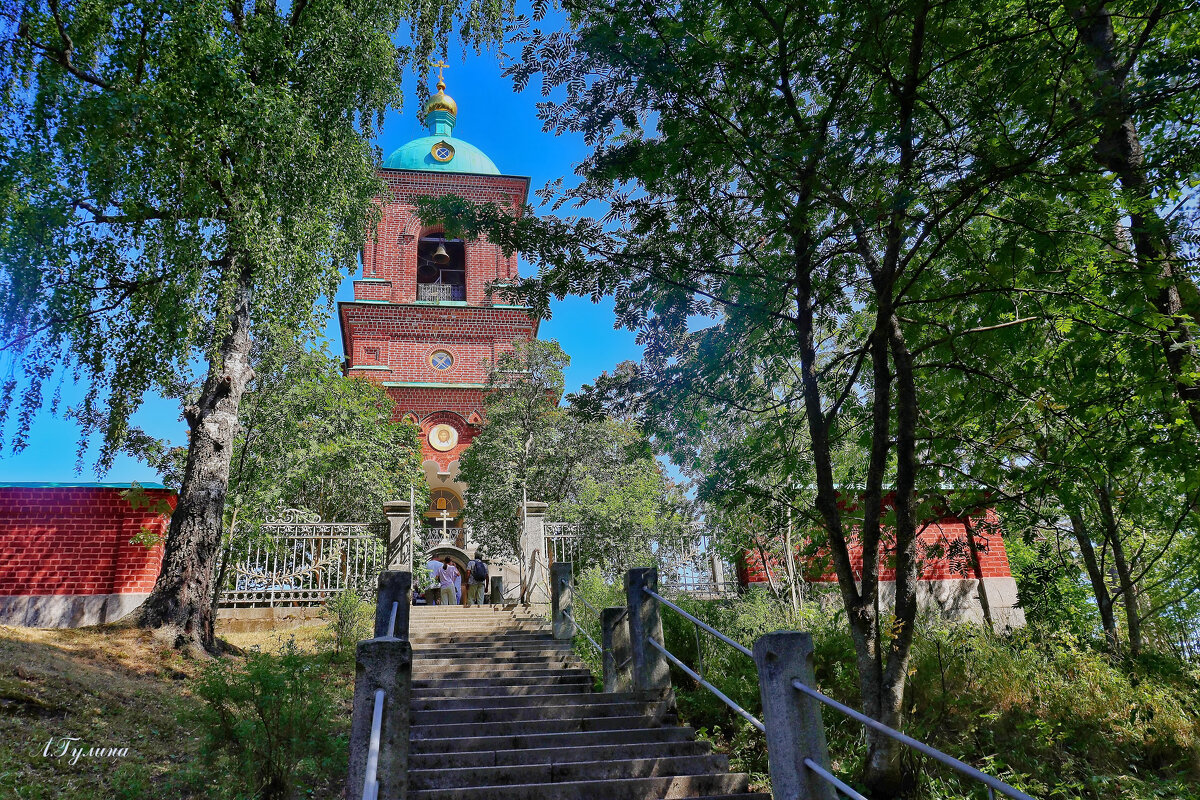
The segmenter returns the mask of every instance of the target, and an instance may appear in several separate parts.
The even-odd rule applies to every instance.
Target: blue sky
[[[448,92],[460,107],[454,136],[467,140],[488,154],[504,174],[530,176],[531,194],[546,183],[564,175],[569,177],[586,152],[580,137],[544,134],[535,112],[541,89],[535,80],[523,93],[514,94],[511,83],[503,77],[495,54],[461,58],[461,51],[452,50],[445,73]],[[567,374],[567,391],[572,391],[623,360],[641,357],[632,332],[614,330],[611,300],[594,305],[586,298],[571,298],[553,305],[551,319],[542,322],[540,337],[558,340],[573,360]],[[98,474],[93,467],[94,451],[85,455],[81,471],[76,473],[77,430],[71,422],[42,413],[31,427],[29,447],[20,454],[0,453],[0,481],[155,481],[158,476],[144,464],[122,455],[106,474]],[[384,157],[404,143],[427,134],[416,118],[415,82],[410,82],[403,111],[389,113],[378,143]],[[134,421],[152,434],[183,444],[186,438],[177,403],[150,397]],[[328,328],[331,352],[341,354],[341,343],[335,323]],[[335,299],[352,299],[352,276],[347,276]],[[78,387],[63,389],[68,404],[82,393]],[[531,274],[529,263],[521,261],[521,275]]]

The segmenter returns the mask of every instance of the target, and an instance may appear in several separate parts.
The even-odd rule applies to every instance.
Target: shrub
[[[321,616],[326,622],[335,657],[353,657],[358,640],[369,638],[372,632],[374,608],[360,597],[357,592],[347,590],[330,596],[322,607]]]
[[[196,693],[204,702],[196,713],[203,738],[202,751],[212,767],[226,760],[233,774],[250,790],[249,795],[267,800],[282,800],[291,796],[307,779],[327,776],[329,772],[344,767],[348,755],[345,735],[339,735],[331,715],[343,713],[331,690],[320,661],[299,651],[293,639],[288,641],[277,655],[254,650],[241,665],[227,659],[218,661],[204,671],[195,684]]]
[[[1001,638],[978,626],[949,624],[939,619],[921,619],[916,632],[905,704],[905,729],[911,735],[1011,783],[1034,796],[1056,800],[1112,798],[1200,798],[1200,670],[1169,656],[1151,653],[1135,661],[1120,661],[1081,642],[1068,630],[1051,636],[1043,626],[1031,626]],[[861,707],[853,642],[840,608],[808,602],[799,616],[764,592],[753,591],[734,600],[716,601],[679,597],[675,603],[747,647],[761,634],[780,629],[807,630],[813,634],[816,684],[824,693],[853,707]],[[765,786],[765,742],[759,733],[681,671],[671,670],[680,716],[731,756],[733,767],[753,773],[759,786]],[[694,626],[672,611],[663,609],[664,640],[668,649],[695,670],[703,660],[703,675],[752,714],[760,715],[757,675],[750,658],[702,633],[697,640]],[[834,771],[853,784],[865,756],[863,726],[826,709],[823,714]],[[924,800],[983,797],[981,788],[913,755],[906,762],[917,781],[914,797]],[[585,573],[575,585],[592,603],[621,604],[612,587]]]

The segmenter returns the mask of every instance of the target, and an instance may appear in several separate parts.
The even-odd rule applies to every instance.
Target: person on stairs
[[[448,606],[456,603],[455,583],[460,579],[460,574],[448,556],[437,574],[437,578],[440,589],[440,605]]]
[[[468,579],[468,591],[465,605],[469,607],[472,605],[483,606],[485,587],[488,581],[488,570],[481,551],[477,549],[475,556],[467,563]]]

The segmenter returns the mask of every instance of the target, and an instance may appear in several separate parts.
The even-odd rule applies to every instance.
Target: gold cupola
[[[437,87],[437,93],[431,97],[425,107],[425,112],[427,115],[435,111],[446,111],[456,116],[457,114],[457,105],[453,98],[445,93],[446,86],[442,72],[446,64],[439,62],[433,66],[439,67],[439,73]]]

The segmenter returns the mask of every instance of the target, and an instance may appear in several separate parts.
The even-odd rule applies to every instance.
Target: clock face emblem
[[[443,163],[450,161],[454,156],[454,148],[447,142],[442,141],[437,143],[432,147],[431,152],[432,157],[436,160]]]
[[[430,446],[439,451],[444,452],[450,450],[458,444],[458,431],[452,426],[446,423],[442,423],[432,427],[429,432],[428,439]]]

